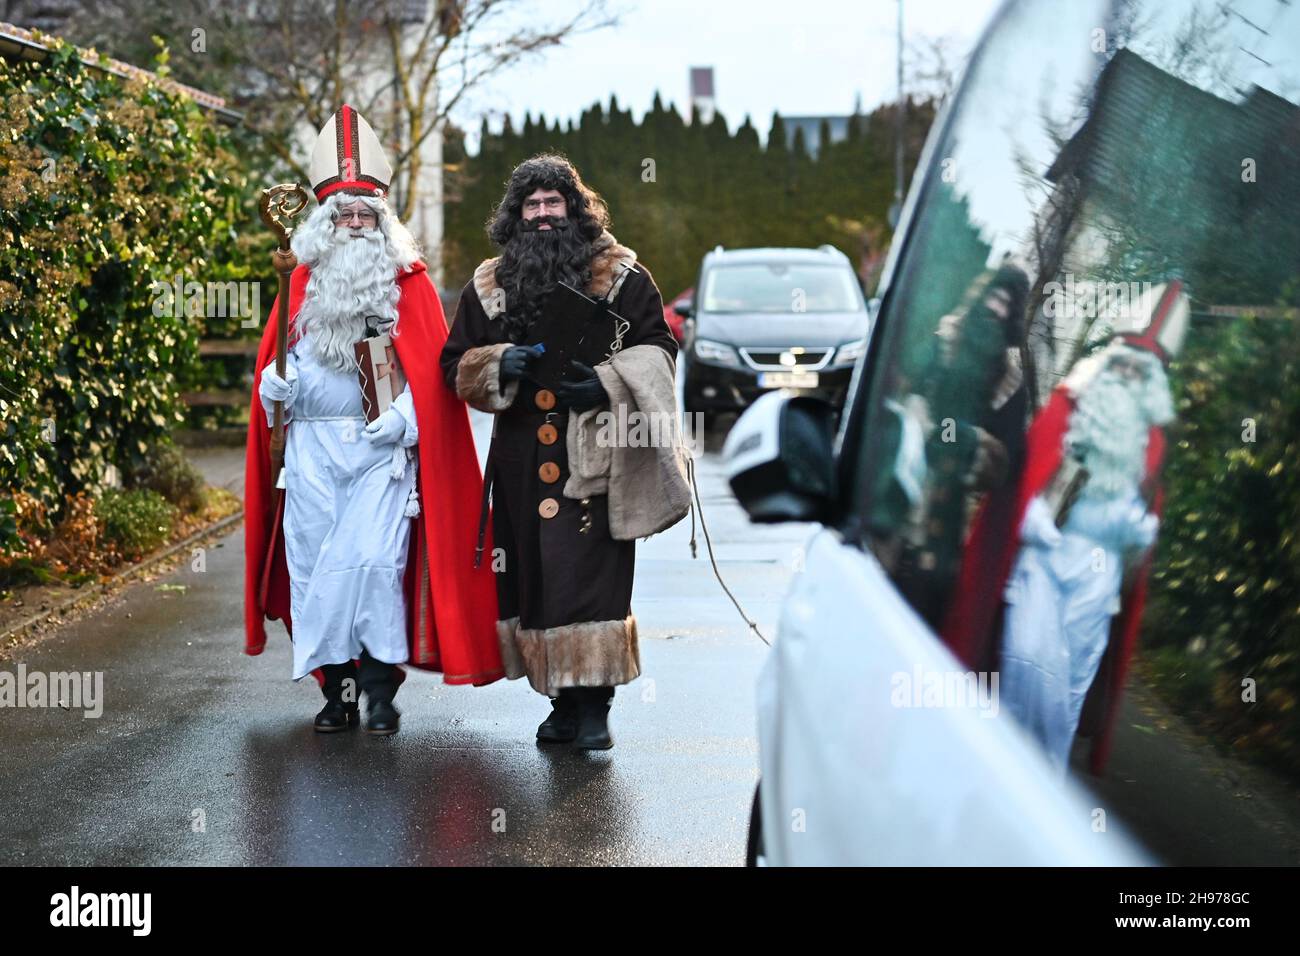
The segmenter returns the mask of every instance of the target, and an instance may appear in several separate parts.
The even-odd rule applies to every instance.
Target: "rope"
[[[692,508],[692,522],[691,543],[692,557],[696,557],[696,543],[694,526],[695,510],[699,509],[700,526],[703,531],[709,556],[713,571],[720,585],[750,629],[766,645],[770,647],[770,641],[762,634],[756,622],[749,617],[722,577],[715,558],[700,499],[698,487],[695,477],[694,462],[693,458],[687,457],[688,478],[694,495],[694,502]]]

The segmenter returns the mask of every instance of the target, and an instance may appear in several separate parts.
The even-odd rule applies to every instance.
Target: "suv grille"
[[[830,360],[833,349],[822,347],[817,348],[781,347],[742,348],[738,351],[749,366],[757,370],[770,371],[792,370],[811,371],[819,369],[826,365]],[[781,358],[784,353],[791,353],[794,359],[793,364],[782,363]]]

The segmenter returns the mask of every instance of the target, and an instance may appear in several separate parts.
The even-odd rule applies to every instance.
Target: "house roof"
[[[1154,274],[1177,274],[1186,278],[1195,295],[1238,301],[1241,295],[1260,302],[1279,295],[1292,272],[1291,261],[1282,250],[1295,247],[1300,209],[1300,107],[1256,85],[1238,92],[1232,100],[1200,88],[1127,50],[1119,50],[1099,74],[1084,123],[1063,146],[1045,176],[1058,185],[1072,178],[1082,189],[1075,202],[1088,198],[1111,215],[1110,226],[1118,230],[1114,268],[1127,271],[1137,263]]]
[[[144,69],[84,48],[77,48],[82,62],[121,77],[146,79],[189,97],[200,106],[214,113],[224,121],[234,123],[242,121],[243,114],[227,107],[224,98],[175,81]],[[43,34],[0,21],[0,57],[31,60],[44,60],[52,49]]]
[[[1183,165],[1190,178],[1209,157],[1259,157],[1271,151],[1283,131],[1300,123],[1300,107],[1262,88],[1253,87],[1237,102],[1226,100],[1168,73],[1129,50],[1120,49],[1101,73],[1087,121],[1062,148],[1045,175],[1054,183],[1070,171],[1103,189],[1121,186],[1136,162],[1152,166],[1154,157],[1160,157],[1162,175],[1174,172],[1170,153],[1179,152],[1186,158]]]

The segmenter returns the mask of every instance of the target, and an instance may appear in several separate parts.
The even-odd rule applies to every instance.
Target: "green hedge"
[[[1144,640],[1155,676],[1190,712],[1233,747],[1255,751],[1300,777],[1300,531],[1295,520],[1300,511],[1300,342],[1294,319],[1249,317],[1231,321],[1219,318],[1200,321],[1189,337],[1187,349],[1177,366],[1179,418],[1170,429],[1171,447],[1164,475],[1167,498],[1149,604],[1144,619]],[[1282,295],[1282,305],[1300,301],[1300,289],[1292,288]]]
[[[182,385],[198,377],[198,341],[204,330],[204,318],[154,314],[155,282],[171,282],[176,275],[203,283],[244,276],[236,235],[247,228],[248,193],[228,132],[184,95],[153,81],[120,78],[82,62],[74,48],[59,41],[45,61],[0,61],[0,333],[5,359],[0,365],[0,492],[26,491],[57,511],[66,494],[103,489],[109,464],[125,474],[140,469],[152,445],[185,419],[179,395]],[[0,551],[13,544],[12,523],[0,519]]]
[[[130,560],[135,560],[158,548],[167,541],[177,516],[177,508],[156,491],[145,489],[122,490],[109,488],[95,503],[95,514],[103,524],[105,538],[118,548],[121,554]]]

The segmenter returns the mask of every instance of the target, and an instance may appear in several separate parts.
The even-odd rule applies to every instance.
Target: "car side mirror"
[[[763,523],[794,521],[829,521],[837,501],[833,446],[836,411],[831,404],[820,399],[772,391],[759,398],[736,422],[724,443],[723,458],[732,491],[753,521]]]
[[[673,310],[675,314],[683,318],[689,318],[693,312],[692,304],[688,302],[679,302],[673,305]]]

